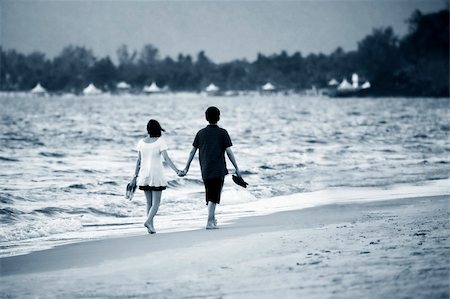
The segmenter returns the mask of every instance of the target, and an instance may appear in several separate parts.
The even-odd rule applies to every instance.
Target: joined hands
[[[184,170],[179,170],[177,171],[177,175],[180,177],[184,177],[187,173],[188,172],[185,168]]]

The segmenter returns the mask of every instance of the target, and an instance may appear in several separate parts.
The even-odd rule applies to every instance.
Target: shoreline
[[[332,204],[359,203],[398,199],[403,198],[450,195],[449,187],[450,179],[429,182],[422,185],[397,184],[385,189],[367,187],[363,188],[357,188],[339,187],[311,192],[289,194],[256,200],[254,200],[232,190],[223,194],[224,202],[217,212],[222,224],[229,224],[246,217],[261,216],[279,212],[296,210]],[[6,254],[2,254],[0,258],[24,255],[61,246],[107,239],[142,235],[144,230],[141,224],[141,218],[143,223],[145,216],[134,218],[137,223],[120,231],[95,231],[86,238],[76,234],[71,237],[67,236],[59,240],[53,238],[51,243],[46,240],[38,245],[33,245],[33,248],[19,247],[12,250],[5,249]],[[206,215],[206,210],[194,210],[165,215],[158,215],[157,224],[157,233],[166,233],[191,231],[203,228]],[[34,239],[35,243],[43,240]],[[235,197],[241,198],[236,202]],[[47,236],[43,238],[52,238],[52,236]]]
[[[90,94],[74,93],[67,91],[46,92],[42,94],[32,94],[29,90],[17,91],[5,91],[0,90],[0,98],[16,97],[23,98],[44,98],[61,97],[88,98],[95,98],[103,96],[119,98],[120,97],[128,98],[139,97],[144,97],[159,98],[179,96],[203,97],[222,98],[233,98],[238,95],[227,95],[226,92],[237,92],[239,96],[247,96],[251,97],[258,96],[266,97],[270,96],[281,97],[286,97],[313,98],[320,97],[332,99],[359,98],[371,99],[396,98],[417,98],[444,99],[448,100],[448,96],[438,95],[411,95],[395,93],[389,94],[382,94],[376,93],[372,94],[356,95],[341,97],[337,97],[324,94],[306,94],[311,89],[304,89],[304,90],[293,92],[289,90],[283,90],[267,94],[263,93],[258,90],[228,90],[219,95],[208,95],[203,91],[172,91],[168,92],[151,94],[152,93],[139,92],[135,93],[111,92],[110,91],[99,94]]]
[[[315,298],[347,296],[361,296],[376,298],[381,296],[394,297],[400,292],[404,296],[417,294],[448,297],[450,265],[449,248],[449,195],[383,200],[361,203],[338,203],[259,216],[244,217],[213,231],[201,230],[113,238],[63,245],[51,249],[0,259],[1,269],[2,295],[18,298],[41,295],[48,298],[64,296],[71,297],[83,296],[97,298],[123,296],[131,291],[138,298],[150,296],[154,298],[167,297],[271,297],[279,294],[289,298],[306,295]],[[327,282],[319,290],[318,285],[322,280]],[[82,283],[77,287],[70,281]],[[206,278],[213,284],[204,284]]]

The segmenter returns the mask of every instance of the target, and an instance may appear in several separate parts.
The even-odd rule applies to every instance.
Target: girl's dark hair
[[[159,122],[153,119],[150,119],[147,125],[147,131],[151,138],[152,137],[160,137],[161,135],[161,131],[166,131],[160,126]]]
[[[211,106],[205,112],[206,120],[211,123],[217,123],[220,119],[220,111],[217,107]]]

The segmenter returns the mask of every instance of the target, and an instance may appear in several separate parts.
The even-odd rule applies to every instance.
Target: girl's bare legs
[[[144,191],[144,192],[146,199],[146,214],[148,217],[149,213],[149,212],[152,206],[153,200],[152,195],[152,191]],[[148,232],[151,233],[151,230],[149,225],[148,218],[146,222],[145,220],[144,226],[147,227]]]
[[[146,214],[148,217],[148,214],[152,205],[152,191],[144,191],[147,202],[146,203]]]
[[[152,204],[148,214],[148,218],[146,222],[147,226],[151,232],[151,233],[155,233],[156,232],[154,228],[153,221],[153,219],[157,213],[158,209],[159,209],[162,192],[163,191],[151,191],[152,195]]]

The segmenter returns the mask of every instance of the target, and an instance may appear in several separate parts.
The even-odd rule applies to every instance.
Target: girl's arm
[[[161,152],[165,160],[172,169],[173,169],[178,175],[179,171],[170,158],[166,150],[164,150]]]
[[[139,173],[141,162],[141,155],[139,151],[138,153],[138,158],[136,162],[135,174],[134,175],[133,180],[137,180],[136,179]]]

